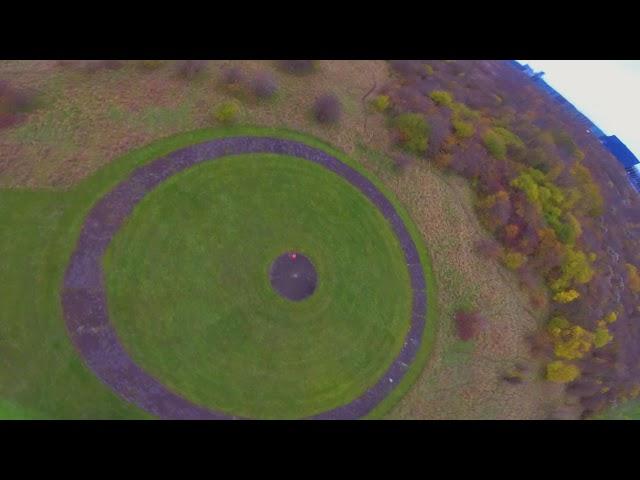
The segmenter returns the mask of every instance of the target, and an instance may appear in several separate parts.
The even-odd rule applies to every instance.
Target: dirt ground
[[[128,63],[121,69],[90,73],[61,67],[55,62],[0,62],[0,77],[19,87],[30,87],[42,92],[42,106],[19,125],[0,131],[0,188],[64,188],[74,184],[127,151],[173,133],[215,125],[212,115],[215,106],[235,96],[242,102],[241,123],[285,127],[309,133],[339,147],[380,177],[405,205],[423,235],[432,258],[438,288],[439,324],[436,342],[428,364],[416,384],[391,412],[388,418],[407,419],[543,419],[564,402],[563,387],[541,380],[541,366],[530,358],[525,336],[535,330],[545,313],[534,314],[513,273],[474,252],[474,241],[487,236],[473,213],[471,190],[462,179],[445,174],[423,161],[416,161],[400,174],[389,169],[389,157],[393,152],[385,120],[364,105],[362,98],[374,84],[381,86],[390,73],[384,61],[321,61],[316,72],[305,76],[294,76],[276,70],[272,61],[211,61],[206,73],[190,81],[177,77],[171,61],[154,72],[143,71],[136,63]],[[279,92],[274,100],[259,102],[219,85],[223,66],[233,63],[249,76],[260,70],[271,70],[279,83]],[[460,308],[474,307],[489,320],[489,329],[476,341],[464,342],[456,340],[452,316]],[[336,127],[316,124],[309,111],[316,97],[328,91],[340,97],[344,109],[341,121]],[[518,363],[526,368],[524,382],[511,385],[500,378]]]

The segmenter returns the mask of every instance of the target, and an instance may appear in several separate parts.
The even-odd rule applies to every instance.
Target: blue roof
[[[602,138],[602,141],[605,146],[623,165],[626,168],[632,167],[640,162],[638,159],[618,137],[614,135]]]

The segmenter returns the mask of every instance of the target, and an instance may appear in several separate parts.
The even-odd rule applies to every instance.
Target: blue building
[[[618,137],[614,135],[609,136],[605,136],[600,139],[602,144],[618,159],[625,169],[635,189],[640,192],[640,161]]]

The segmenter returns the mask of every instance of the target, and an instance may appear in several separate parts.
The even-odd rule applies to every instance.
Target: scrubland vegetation
[[[586,128],[542,93],[523,75],[508,65],[497,62],[455,62],[455,79],[450,63],[437,61],[391,61],[396,76],[378,92],[378,98],[389,98],[379,110],[389,117],[391,126],[397,130],[397,145],[446,171],[469,179],[476,196],[476,211],[482,223],[498,242],[494,248],[484,247],[483,251],[520,275],[522,287],[530,293],[532,308],[549,310],[548,326],[537,336],[534,353],[543,355],[547,362],[544,379],[568,384],[567,392],[579,399],[584,417],[637,394],[640,389],[640,322],[638,261],[640,216],[640,204],[617,160],[586,132]],[[546,292],[535,291],[534,277],[544,280]],[[541,340],[548,348],[538,348]]]

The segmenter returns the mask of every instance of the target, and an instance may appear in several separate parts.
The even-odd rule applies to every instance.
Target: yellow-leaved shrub
[[[554,361],[547,364],[546,373],[546,379],[553,382],[560,383],[567,383],[577,379],[580,375],[580,370],[577,366],[558,360],[559,361]]]
[[[561,291],[555,294],[553,298],[555,302],[562,303],[569,303],[575,300],[580,297],[579,292],[574,289],[567,290]]]

